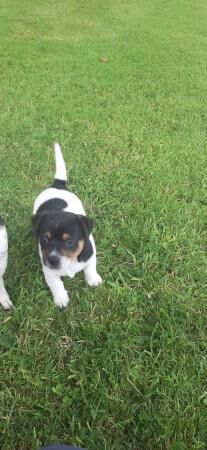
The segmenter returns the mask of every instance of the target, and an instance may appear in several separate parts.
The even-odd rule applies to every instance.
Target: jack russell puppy
[[[3,308],[3,309],[8,310],[12,307],[12,303],[6,290],[4,283],[3,276],[5,272],[7,267],[8,253],[8,241],[6,228],[4,224],[2,219],[0,217],[0,303]]]
[[[62,309],[66,307],[69,301],[69,297],[67,292],[64,287],[61,277],[66,276],[73,278],[77,272],[84,271],[85,280],[89,286],[94,287],[98,286],[102,280],[96,269],[96,249],[94,240],[92,234],[93,220],[86,216],[82,203],[78,197],[67,189],[66,185],[67,179],[65,163],[63,157],[60,146],[56,143],[54,146],[56,169],[53,185],[40,193],[36,199],[34,205],[32,219],[31,217],[33,232],[37,241],[38,249],[46,282],[51,291],[55,305]]]

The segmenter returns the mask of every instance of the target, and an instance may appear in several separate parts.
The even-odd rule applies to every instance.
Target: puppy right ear
[[[85,235],[85,237],[87,237],[91,234],[93,227],[93,220],[90,218],[89,217],[78,214],[77,213],[76,218],[81,226],[83,231]]]
[[[43,218],[43,214],[41,213],[37,213],[33,215],[32,215],[31,219],[32,229],[35,236],[36,237],[38,236],[40,229],[42,218]]]

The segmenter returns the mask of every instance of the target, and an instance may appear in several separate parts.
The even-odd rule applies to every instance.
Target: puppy
[[[12,307],[12,303],[6,290],[4,284],[3,276],[5,272],[7,267],[8,253],[8,241],[6,228],[1,218],[0,220],[0,303],[5,310],[8,310]]]
[[[84,271],[85,280],[89,286],[94,287],[98,286],[102,280],[96,269],[96,249],[94,240],[92,234],[93,220],[86,216],[83,206],[79,198],[73,193],[68,191],[66,186],[67,178],[65,164],[59,143],[54,145],[56,169],[54,181],[52,187],[46,189],[36,198],[33,209],[32,222],[33,232],[37,240],[39,255],[42,263],[42,267],[46,282],[50,289],[55,303],[61,309],[66,307],[69,301],[69,297],[67,292],[64,287],[61,277],[66,276],[73,278],[77,272]]]

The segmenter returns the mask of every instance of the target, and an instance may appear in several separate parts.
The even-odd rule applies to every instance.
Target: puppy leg
[[[3,277],[7,267],[8,253],[8,242],[6,229],[4,225],[0,224],[0,303],[5,310],[8,310],[12,307],[12,303],[7,292],[5,288]]]
[[[93,255],[88,264],[85,268],[84,271],[85,279],[87,283],[90,287],[96,287],[100,284],[102,283],[102,279],[100,275],[97,273],[96,266],[96,257],[97,256]]]
[[[3,276],[0,276],[0,303],[5,310],[9,310],[12,306],[12,303],[6,290],[4,285]]]
[[[43,267],[43,270],[46,282],[50,289],[52,293],[54,302],[56,306],[57,306],[61,309],[63,309],[68,305],[69,301],[69,297],[67,292],[64,287],[64,285],[60,277],[61,276],[56,275],[52,270]]]

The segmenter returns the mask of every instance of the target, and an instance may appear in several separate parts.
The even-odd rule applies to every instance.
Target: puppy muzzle
[[[45,265],[50,268],[56,269],[60,268],[60,257],[58,255],[50,254],[52,255],[48,255],[48,256],[43,258],[44,262]]]

